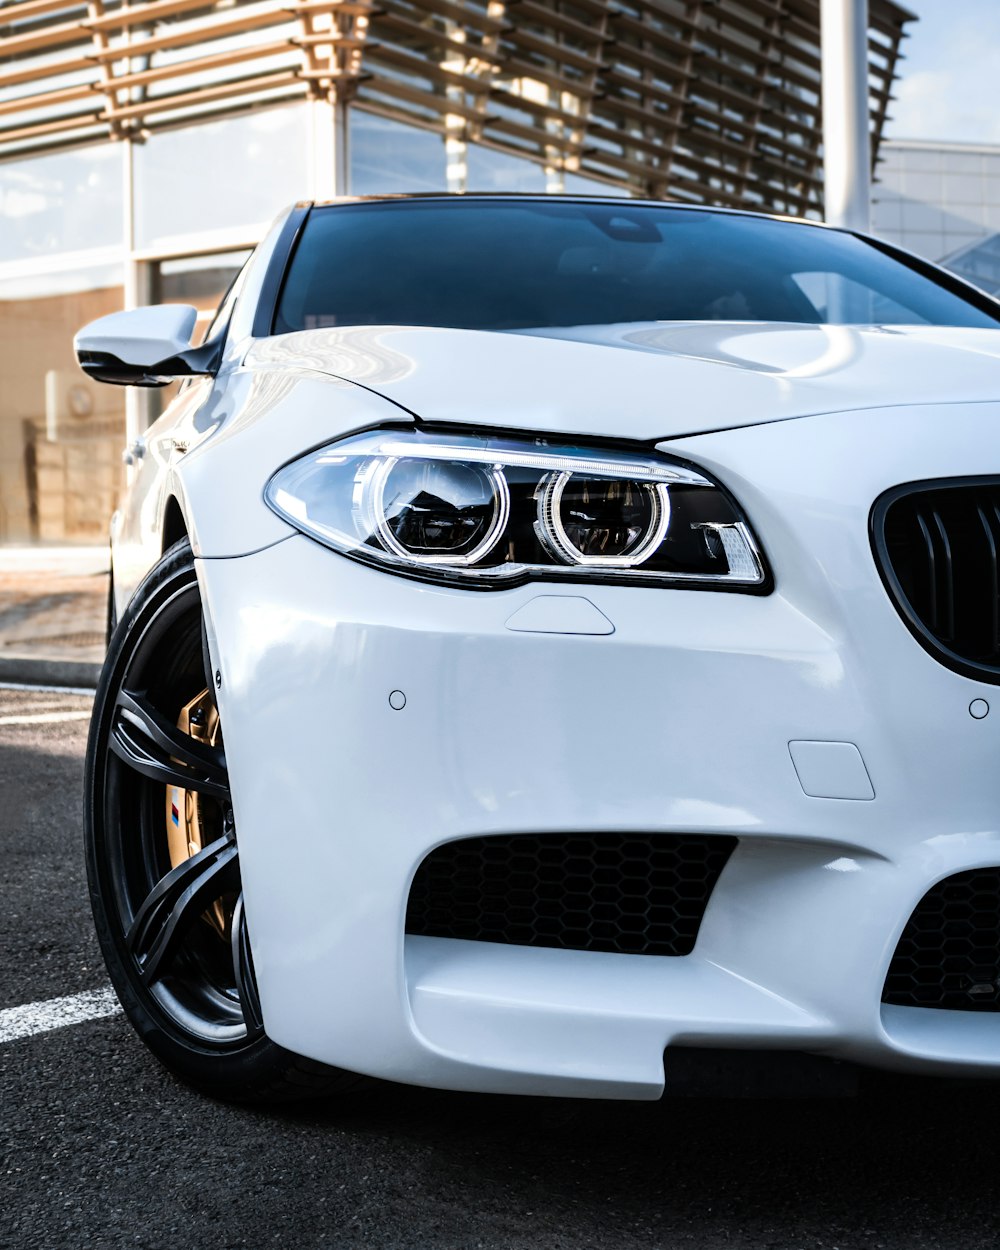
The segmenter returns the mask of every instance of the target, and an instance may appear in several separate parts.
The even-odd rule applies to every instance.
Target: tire
[[[105,648],[107,654],[118,621],[114,587],[113,566],[108,575],[108,591],[106,613]]]
[[[274,1102],[351,1092],[364,1078],[292,1054],[267,1038],[262,1024],[239,872],[239,853],[213,682],[205,672],[204,628],[194,561],[187,539],[169,549],[137,591],[114,630],[96,696],[86,758],[84,823],[88,880],[97,933],[112,983],[128,1019],[149,1049],[175,1076],[217,1098],[244,1102]]]

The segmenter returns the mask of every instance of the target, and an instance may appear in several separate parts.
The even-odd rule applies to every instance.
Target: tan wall
[[[0,301],[0,542],[52,541],[103,543],[122,482],[120,455],[125,439],[124,390],[92,383],[77,368],[72,347],[73,333],[88,321],[122,307],[122,287],[111,288],[24,300]],[[57,370],[56,390],[63,415],[53,442],[46,434],[46,374]]]

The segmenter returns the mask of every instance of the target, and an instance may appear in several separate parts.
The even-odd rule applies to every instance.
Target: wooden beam
[[[100,120],[116,120],[139,119],[155,112],[199,107],[205,104],[242,95],[274,90],[281,87],[305,86],[297,72],[282,71],[272,75],[260,75],[210,88],[198,88],[149,98],[141,102],[122,106],[109,107],[100,114]]]
[[[71,131],[90,130],[101,123],[97,115],[81,114],[42,123],[36,123],[0,130],[0,147],[4,143],[13,143],[43,136],[64,134]]]
[[[139,39],[131,38],[102,51],[96,50],[91,53],[92,59],[100,61],[115,60],[149,56],[156,52],[191,46],[199,47],[216,40],[271,27],[275,24],[273,14],[263,11],[247,14],[239,18],[229,18],[204,24],[195,31],[189,30]],[[222,10],[224,16],[232,10]],[[289,32],[294,28],[289,24]]]
[[[96,83],[86,83],[78,86],[63,88],[33,95],[0,100],[0,115],[15,114],[21,112],[27,112],[58,105],[81,99],[93,98],[100,85]]]
[[[148,25],[161,21],[166,18],[184,15],[200,9],[211,12],[213,6],[210,0],[149,0],[127,7],[123,7],[99,17],[87,20],[84,24],[89,30],[125,30],[137,25]]]
[[[66,75],[78,73],[95,67],[95,58],[89,55],[72,57],[62,61],[48,62],[41,66],[33,64],[28,68],[10,72],[0,71],[0,90],[30,82],[45,83]]]
[[[176,61],[150,69],[134,72],[116,73],[109,82],[113,89],[121,89],[147,85],[155,82],[199,74],[214,68],[222,68],[276,55],[294,53],[289,47],[288,41],[282,40],[203,57],[197,57],[184,61]]]
[[[26,0],[20,3],[9,3],[0,8],[0,27],[4,27],[40,17],[56,12],[74,9],[86,10],[86,0]]]

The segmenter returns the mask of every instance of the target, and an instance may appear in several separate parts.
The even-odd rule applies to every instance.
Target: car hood
[[[406,327],[351,327],[302,331],[257,341],[246,358],[249,366],[316,371],[352,381],[382,395],[423,420],[600,436],[617,436],[650,441],[829,412],[886,406],[1000,400],[1000,329],[818,326],[796,324],[711,322],[637,324],[538,331],[498,332]]]

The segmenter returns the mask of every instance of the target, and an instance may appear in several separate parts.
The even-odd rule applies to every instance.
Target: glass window
[[[907,250],[934,262],[938,261],[947,254],[949,247],[948,238],[942,232],[928,233],[913,231],[904,231],[900,239],[900,245]]]
[[[902,204],[902,214],[903,228],[908,231],[932,232],[944,230],[945,213],[939,208],[934,205],[910,199],[903,199]]]
[[[984,178],[969,174],[951,174],[944,179],[944,190],[946,202],[951,205],[962,204],[981,204],[984,194]]]
[[[903,167],[890,155],[886,157],[880,156],[876,168],[875,184],[877,189],[892,188],[894,192],[899,193],[902,189],[904,173]]]
[[[885,151],[886,161],[899,166],[899,170],[912,171],[935,172],[942,170],[944,158],[943,150],[937,147],[919,148],[899,148],[887,144]]]
[[[199,317],[194,337],[196,344],[213,320],[223,298],[229,290],[251,254],[248,250],[214,254],[208,256],[177,258],[160,262],[155,268],[153,286],[153,303],[177,303],[193,305],[198,309]]]
[[[232,253],[225,259],[240,266],[234,271],[228,266],[226,272],[232,274],[228,287],[205,330],[204,341],[208,341],[227,329],[237,300],[246,280],[250,252]]]
[[[342,325],[427,325],[489,330],[513,330],[654,321],[709,320],[821,323],[828,321],[870,322],[874,306],[885,323],[997,326],[998,319],[938,283],[930,274],[889,255],[873,243],[847,233],[746,215],[632,203],[566,202],[539,198],[518,201],[457,199],[387,201],[319,208],[310,215],[284,287],[276,323],[279,332]],[[848,282],[871,297],[862,313],[814,301],[796,278],[804,274]]]
[[[466,161],[467,167],[466,186],[469,191],[542,192],[546,191],[546,177],[544,169],[539,165],[512,154],[470,143],[467,149]]]
[[[938,174],[919,172],[913,172],[907,169],[904,176],[903,185],[906,195],[920,201],[941,202],[944,189],[944,178]]]
[[[352,107],[349,117],[350,137],[350,194],[361,196],[403,192],[440,191],[446,188],[446,165],[444,139],[441,135],[373,114]]]
[[[949,266],[955,272],[994,295],[1000,288],[1000,235],[995,235],[984,240],[977,246],[964,249]]]
[[[135,146],[136,243],[140,248],[182,246],[185,236],[204,236],[205,232],[240,229],[254,238],[284,205],[303,198],[308,188],[306,105],[293,105],[154,134],[145,144]]]
[[[792,279],[818,311],[823,323],[840,323],[845,321],[864,324],[903,324],[912,319],[911,310],[893,298],[883,295],[860,282],[827,272],[807,272],[792,274]]]
[[[987,185],[987,196],[983,212],[983,223],[986,230],[993,232],[1000,230],[1000,181],[992,182]]]
[[[124,240],[124,210],[123,145],[104,144],[0,165],[0,262],[122,245]]]
[[[80,372],[73,351],[73,334],[87,322],[123,307],[122,269],[99,268],[45,276],[44,284],[31,287],[22,279],[0,282],[0,542],[21,543],[29,541],[107,543],[108,525],[122,485],[121,451],[125,440],[124,389],[95,383]]]
[[[185,257],[162,261],[154,265],[152,276],[152,303],[178,303],[196,306],[198,316],[192,341],[195,346],[206,340],[221,311],[221,304],[245,266],[250,253],[244,250],[197,257]],[[147,421],[155,420],[166,408],[187,381],[180,381],[148,392],[145,397]]]
[[[942,156],[942,167],[946,175],[957,174],[980,174],[982,169],[982,156],[977,153],[967,153],[944,150]]]
[[[563,182],[563,189],[566,194],[576,194],[606,196],[629,198],[631,194],[628,190],[604,183],[598,180],[575,174],[565,174]]]
[[[888,233],[898,234],[902,227],[902,201],[897,197],[893,197],[889,192],[882,192],[879,197],[873,201],[872,210],[874,232],[884,235]]]
[[[960,249],[966,248],[984,237],[984,231],[956,230],[946,230],[941,239],[939,257],[945,257]]]

